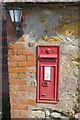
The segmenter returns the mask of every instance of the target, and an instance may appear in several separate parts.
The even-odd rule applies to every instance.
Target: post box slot
[[[44,54],[45,55],[42,54],[38,56],[41,58],[57,58],[57,55],[53,55],[53,54],[48,55]]]
[[[42,58],[39,60],[44,61],[57,61],[57,59],[55,58]]]

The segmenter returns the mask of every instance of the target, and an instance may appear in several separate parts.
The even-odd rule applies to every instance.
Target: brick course
[[[18,66],[24,67],[22,66],[29,66],[27,67],[31,66],[35,66],[35,61],[25,61],[27,62],[23,61],[25,62],[18,62]]]
[[[10,84],[15,85],[25,85],[27,83],[26,80],[20,80],[14,79],[16,80],[10,80]]]
[[[14,104],[12,104],[11,107],[12,110],[28,110],[28,106],[26,105]]]
[[[9,73],[9,79],[16,79],[18,75],[16,74],[18,73]]]
[[[9,68],[9,72],[12,73],[19,73],[26,72],[26,68],[24,67],[18,67],[14,68]]]
[[[28,112],[26,110],[22,110],[19,112],[20,118],[28,118]]]

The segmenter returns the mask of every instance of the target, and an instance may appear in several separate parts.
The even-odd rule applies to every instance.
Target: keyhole
[[[47,82],[44,82],[44,85],[47,85]]]

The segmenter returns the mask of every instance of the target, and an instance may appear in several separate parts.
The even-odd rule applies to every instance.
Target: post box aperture
[[[41,102],[52,103],[57,103],[58,101],[58,88],[59,72],[59,53],[60,49],[59,51],[59,46],[38,46],[37,49],[37,102]]]

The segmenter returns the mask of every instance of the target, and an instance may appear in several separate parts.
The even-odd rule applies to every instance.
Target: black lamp
[[[12,22],[15,27],[16,31],[16,33],[18,36],[18,37],[22,36],[23,33],[21,24],[22,22],[22,10],[23,9],[19,8],[14,7],[14,8],[9,9],[9,12],[11,19]]]

